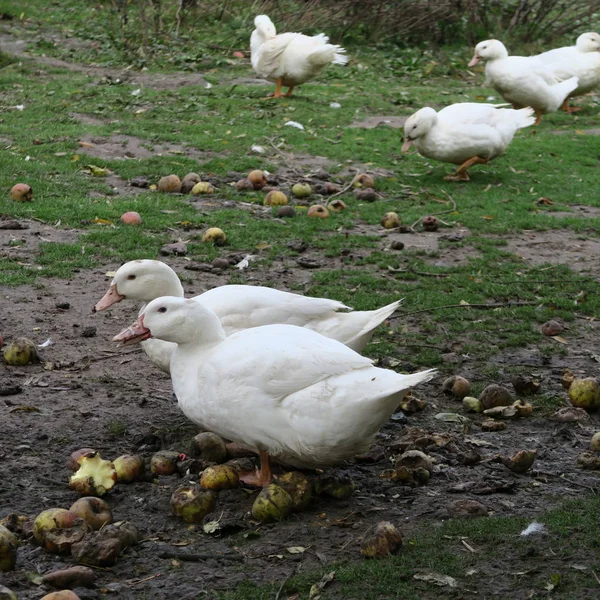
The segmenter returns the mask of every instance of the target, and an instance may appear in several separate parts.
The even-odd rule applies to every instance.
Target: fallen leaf
[[[552,340],[553,339],[558,342],[566,345],[569,343],[568,340],[561,336],[557,335],[558,336],[552,336]]]
[[[306,550],[307,549],[301,546],[292,546],[294,547],[290,547],[286,548],[289,553],[292,554],[301,554],[305,552]]]
[[[96,224],[107,225],[113,225],[113,223],[112,221],[96,217],[91,221]]]
[[[457,587],[457,580],[449,576],[434,572],[425,572],[423,573],[415,573],[413,576],[414,579],[425,582],[434,584],[438,586],[442,586]]]
[[[561,582],[561,575],[556,573],[551,575],[548,582],[546,583],[545,588],[546,590],[551,591],[555,589]]]
[[[219,521],[212,521],[205,523],[203,526],[203,531],[208,534],[211,534],[216,532],[220,530],[220,525]]]
[[[320,592],[329,584],[334,580],[335,576],[335,571],[333,571],[323,576],[321,580],[317,583],[313,584],[310,589],[309,596],[309,600],[318,600],[320,597]]]

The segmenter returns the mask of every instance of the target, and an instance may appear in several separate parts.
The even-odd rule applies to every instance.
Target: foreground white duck
[[[161,297],[146,306],[135,323],[115,337],[114,341],[129,343],[155,338],[177,344],[171,360],[171,378],[180,408],[191,421],[230,440],[243,444],[259,453],[261,464],[258,473],[245,477],[244,481],[260,485],[266,485],[272,478],[269,466],[269,456],[296,467],[318,468],[335,464],[367,450],[373,437],[397,407],[409,388],[432,378],[435,370],[406,375],[373,366],[373,362],[340,343],[308,329],[289,325],[270,325],[243,330],[227,337],[217,315],[201,303],[174,297]]]
[[[406,152],[413,144],[422,156],[436,160],[460,165],[454,174],[446,176],[445,180],[458,181],[469,181],[467,169],[475,164],[483,164],[504,153],[517,131],[534,123],[533,109],[527,108],[516,110],[489,104],[471,103],[459,103],[448,106],[438,112],[432,108],[424,107],[407,119],[404,126],[405,138],[401,151]]]
[[[373,311],[339,312],[350,308],[338,301],[299,295],[266,287],[243,285],[225,285],[210,290],[192,299],[213,311],[220,319],[226,335],[248,328],[277,323],[305,327],[342,342],[357,352],[362,351],[373,335],[376,328],[398,308],[400,300]],[[95,307],[94,311],[101,311],[126,298],[147,303],[161,296],[184,297],[184,290],[176,273],[167,264],[154,260],[136,260],[124,264],[116,272],[108,290]],[[174,344],[159,340],[149,340],[143,344],[144,350],[153,364],[168,374],[171,355],[174,349]]]
[[[468,66],[473,66],[480,60],[486,60],[485,72],[486,76],[486,84],[494,88],[502,97],[516,108],[529,106],[534,109],[537,116],[535,124],[540,124],[542,114],[555,111],[559,108],[570,93],[577,88],[578,77],[572,77],[564,81],[559,82],[548,65],[533,57],[509,56],[506,47],[499,40],[491,39],[479,42],[475,48],[475,53]]]
[[[255,28],[250,39],[252,67],[258,76],[276,83],[276,90],[273,97],[281,97],[281,87],[285,86],[289,88],[285,96],[290,97],[295,87],[313,78],[329,63],[343,65],[348,62],[348,57],[344,54],[346,50],[338,45],[328,43],[328,37],[324,34],[319,34],[315,36],[308,36],[298,33],[290,33],[277,34],[274,24],[267,15],[259,15],[254,20]]]
[[[548,65],[558,79],[564,80],[574,76],[578,76],[578,86],[568,97],[580,96],[591,91],[600,85],[600,34],[593,32],[585,32],[578,37],[575,46],[557,48],[535,56],[539,60]],[[569,107],[567,98],[561,108],[569,113],[579,111],[580,108]]]

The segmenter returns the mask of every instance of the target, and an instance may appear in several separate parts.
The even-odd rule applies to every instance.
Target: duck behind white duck
[[[128,343],[154,338],[178,344],[171,361],[171,378],[180,408],[189,419],[204,428],[257,451],[262,459],[259,474],[250,474],[243,480],[259,485],[266,485],[272,477],[269,467],[269,455],[293,466],[313,468],[336,464],[366,450],[375,434],[397,407],[409,388],[433,378],[434,370],[405,375],[372,366],[373,362],[338,342],[307,329],[288,325],[271,325],[244,330],[227,337],[217,315],[200,303],[173,297],[163,297],[152,301],[132,326],[116,336],[113,340]]]
[[[255,18],[255,29],[251,35],[250,45],[252,66],[258,76],[276,83],[276,90],[273,97],[281,97],[281,86],[289,87],[285,96],[290,97],[295,87],[313,78],[328,64],[345,65],[348,60],[344,49],[338,45],[328,43],[329,39],[325,34],[319,34],[315,36],[309,36],[299,33],[290,33],[277,34],[274,24],[267,15],[260,15]]]
[[[557,79],[564,80],[574,76],[578,77],[578,87],[570,93],[569,97],[579,96],[588,93],[600,85],[600,34],[593,32],[585,32],[578,37],[575,46],[557,48],[540,54],[535,57],[550,67]],[[566,98],[561,108],[567,112],[576,112],[582,109],[575,107],[570,107]]]
[[[308,328],[339,341],[359,352],[363,350],[373,335],[376,328],[398,308],[400,300],[373,311],[354,311],[342,303],[334,300],[304,296],[267,287],[243,285],[225,285],[207,291],[193,298],[217,314],[227,335],[245,329],[269,324],[282,323]],[[95,307],[95,311],[104,310],[125,299],[131,299],[147,303],[161,296],[184,297],[184,290],[175,271],[164,263],[154,260],[136,260],[124,264],[115,273],[108,290]],[[152,363],[168,374],[174,344],[152,338],[141,345]]]
[[[508,102],[515,108],[530,106],[534,109],[537,117],[535,124],[539,125],[543,114],[558,110],[569,94],[577,88],[578,78],[574,77],[559,82],[549,67],[535,57],[509,56],[506,48],[500,40],[490,39],[477,44],[474,55],[468,66],[473,66],[480,60],[486,60],[485,72],[486,76],[486,85],[490,85]]]

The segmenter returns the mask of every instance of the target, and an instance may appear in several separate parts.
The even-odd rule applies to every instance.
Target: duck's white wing
[[[302,327],[311,322],[330,317],[342,310],[351,310],[347,306],[340,302],[323,298],[317,298],[290,293],[266,287],[238,285],[228,285],[215,288],[193,298],[210,309],[218,315],[227,334],[244,329],[277,323],[295,325]]]
[[[273,38],[263,43],[260,47],[258,57],[255,68],[256,73],[259,77],[268,78],[281,66],[281,62],[282,56],[292,41],[303,34],[289,32],[277,35]]]
[[[562,61],[571,59],[576,57],[578,51],[576,46],[572,46],[568,47],[563,47],[550,50],[540,54],[534,56],[533,58],[535,58],[546,64],[549,64]]]
[[[457,103],[441,109],[438,113],[438,120],[453,125],[464,123],[488,123],[493,120],[497,111],[501,107],[511,106],[505,103],[496,105],[484,103]]]
[[[211,365],[223,365],[230,381],[243,382],[245,387],[255,388],[262,391],[271,397],[274,402],[280,401],[287,396],[333,376],[372,366],[373,361],[360,355],[341,343],[305,328],[283,325],[270,325],[238,332],[230,336],[218,346],[215,354],[211,358]],[[256,355],[264,357],[258,369]]]

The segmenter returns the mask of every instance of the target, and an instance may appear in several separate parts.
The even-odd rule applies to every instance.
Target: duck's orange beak
[[[144,315],[141,315],[132,325],[125,329],[115,336],[114,336],[112,341],[120,342],[124,345],[129,345],[141,342],[152,337],[151,331],[143,325]]]
[[[414,141],[408,138],[406,138],[402,146],[401,151],[403,152],[407,152],[410,148],[412,145]]]
[[[470,62],[468,64],[469,67],[471,67],[477,64],[481,59],[481,57],[477,55],[474,55]]]
[[[114,304],[119,302],[126,297],[118,293],[116,285],[112,284],[108,290],[102,298],[98,302],[93,309],[93,312],[101,311],[108,308]]]

